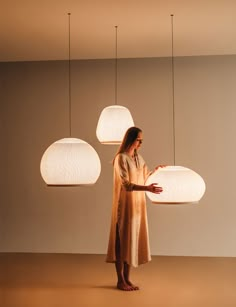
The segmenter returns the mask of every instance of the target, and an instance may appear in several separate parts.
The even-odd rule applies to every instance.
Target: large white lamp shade
[[[65,186],[88,185],[94,184],[97,180],[100,174],[101,170],[101,165],[99,157],[97,153],[93,147],[89,144],[81,139],[73,138],[64,138],[55,142],[46,149],[41,160],[40,169],[42,177],[48,186]]]
[[[97,126],[96,133],[98,140],[103,144],[121,144],[122,140],[127,129],[135,125],[132,116],[130,112],[126,107],[118,105],[112,105],[104,108],[100,115]]]
[[[163,192],[159,194],[149,193],[151,192],[146,192],[149,199],[155,204],[191,204],[198,203],[204,194],[206,188],[205,183],[201,176],[192,170],[185,167],[179,166],[169,166],[162,168],[158,168],[153,174],[149,176],[146,182],[146,186],[152,183],[156,183],[163,188]]]

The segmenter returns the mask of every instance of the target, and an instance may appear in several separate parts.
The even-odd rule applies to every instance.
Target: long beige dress
[[[151,260],[149,242],[148,228],[146,208],[146,197],[144,191],[134,191],[133,188],[135,184],[140,185],[144,185],[149,172],[144,160],[139,153],[135,160],[126,153],[121,153],[116,156],[114,164],[113,193],[113,202],[111,222],[110,234],[106,262],[115,262],[116,260],[115,245],[116,247],[117,234],[116,230],[118,229],[120,244],[121,261],[127,262],[130,265],[136,267]]]

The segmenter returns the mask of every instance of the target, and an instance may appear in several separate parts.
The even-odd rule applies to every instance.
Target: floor
[[[139,291],[126,292],[115,289],[115,274],[114,265],[105,263],[105,255],[52,254],[15,254],[1,253],[0,258],[0,307],[7,307],[80,307],[106,306],[113,307],[120,306],[137,307],[141,306],[170,307],[236,307],[236,258],[176,257],[153,256],[151,262],[132,270],[132,280],[141,287]]]

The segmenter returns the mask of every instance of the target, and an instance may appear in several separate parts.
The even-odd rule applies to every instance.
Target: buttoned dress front
[[[116,157],[114,163],[113,186],[113,201],[111,223],[109,241],[106,262],[115,262],[116,260],[115,245],[116,247],[117,234],[119,235],[120,245],[120,260],[136,267],[151,260],[149,241],[148,227],[146,207],[146,196],[144,191],[139,191],[133,190],[135,185],[144,185],[149,173],[148,169],[144,160],[140,154],[137,155],[135,160],[126,153],[119,153]]]

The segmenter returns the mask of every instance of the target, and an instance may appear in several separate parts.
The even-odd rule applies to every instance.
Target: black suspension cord
[[[175,90],[174,73],[174,28],[174,24],[173,19],[174,15],[172,13],[171,15],[171,28],[172,36],[171,41],[172,39],[172,62],[171,60],[172,66],[172,95],[173,113],[173,142],[174,160],[174,164],[175,166],[176,156],[176,152],[175,145],[176,141],[175,132]]]
[[[71,13],[68,13],[68,47],[69,45],[68,52],[69,58],[68,62],[69,80],[68,78],[69,84],[69,135],[71,138],[71,54],[70,50],[71,48],[70,44],[71,46],[70,40],[71,42],[70,37],[70,17]]]
[[[115,38],[115,105],[117,105],[117,30],[118,26],[115,26],[116,35]]]

